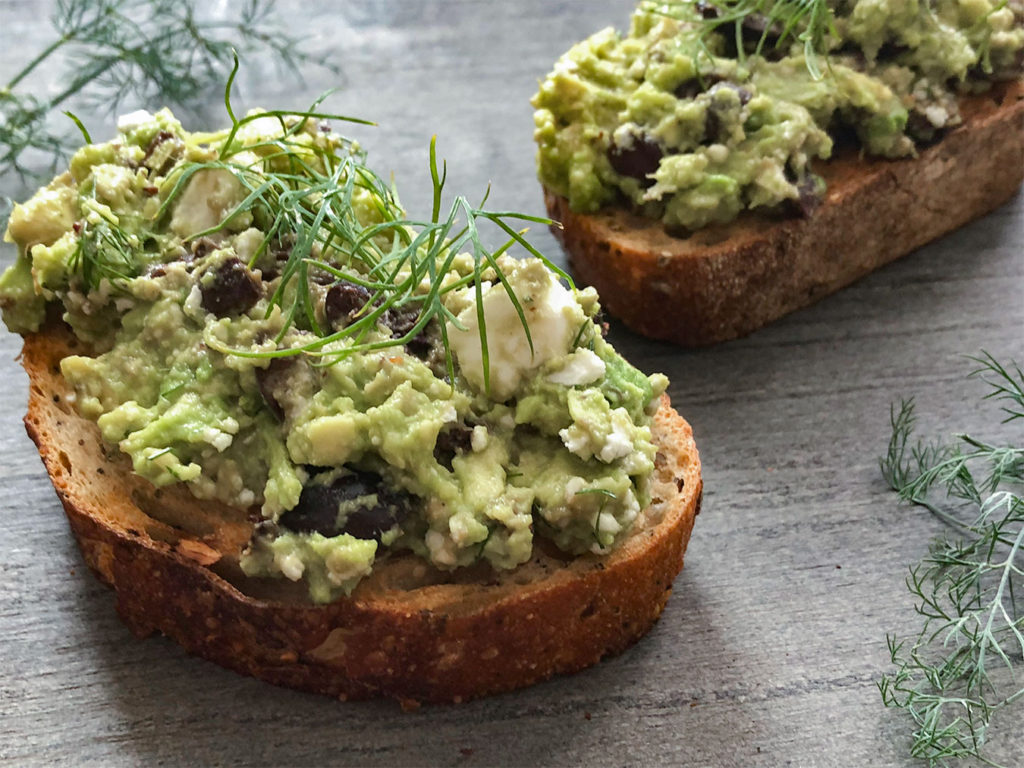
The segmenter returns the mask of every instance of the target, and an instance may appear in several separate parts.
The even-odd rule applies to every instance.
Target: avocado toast
[[[439,215],[443,177],[431,155],[436,200],[432,220],[411,222],[354,144],[333,133],[320,113],[253,113],[215,134],[190,134],[168,113],[126,115],[113,142],[87,145],[74,156],[69,170],[12,213],[8,234],[19,246],[19,259],[0,281],[6,322],[25,336],[23,362],[32,382],[27,428],[36,441],[90,566],[116,590],[119,612],[140,634],[158,629],[200,656],[275,682],[343,696],[452,701],[512,688],[596,662],[642,635],[659,615],[681,562],[701,493],[699,462],[689,428],[667,405],[664,377],[641,375],[603,339],[595,293],[566,287],[503,215],[456,200],[447,219]],[[476,233],[493,223],[508,239],[491,251]],[[516,261],[505,252],[519,244],[535,257]]]
[[[872,2],[693,2],[641,3],[626,35],[607,28],[569,50],[555,66],[535,97],[539,172],[549,213],[566,226],[556,230],[578,275],[606,295],[609,310],[641,333],[690,346],[736,338],[834,291],[866,273],[987,212],[1010,197],[1024,178],[1024,81],[1020,80],[1024,35],[1024,11],[1020,4],[947,0],[892,4]],[[659,311],[669,301],[674,312]]]

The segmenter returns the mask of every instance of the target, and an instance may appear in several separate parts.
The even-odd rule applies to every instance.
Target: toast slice
[[[662,224],[620,208],[606,208],[594,214],[573,213],[566,200],[544,189],[548,214],[563,225],[552,229],[566,249],[572,269],[581,282],[597,287],[605,309],[640,334],[689,346],[702,346],[739,337],[838,290],[871,271],[988,212],[1011,197],[1024,180],[1024,79],[996,84],[989,92],[961,99],[962,124],[914,158],[894,161],[866,158],[851,150],[815,168],[827,181],[826,200],[806,219],[776,220],[750,212],[728,225],[710,226],[684,237],[667,234]]]
[[[556,674],[577,671],[626,648],[649,630],[662,611],[679,570],[702,495],[701,469],[690,426],[671,408],[665,396],[652,426],[658,451],[650,506],[641,513],[630,536],[609,556],[569,557],[536,541],[532,560],[512,571],[496,571],[480,565],[447,574],[408,554],[384,558],[350,596],[323,606],[310,603],[304,586],[277,579],[246,579],[237,560],[253,529],[249,512],[194,498],[183,486],[158,489],[131,473],[130,463],[118,452],[104,447],[96,425],[76,414],[72,392],[58,371],[61,358],[84,350],[67,328],[53,322],[39,333],[26,335],[21,361],[31,380],[26,429],[38,447],[88,566],[115,591],[118,614],[140,637],[159,631],[191,652],[241,673],[281,685],[343,698],[395,697],[408,707],[422,701],[453,702],[528,685]]]

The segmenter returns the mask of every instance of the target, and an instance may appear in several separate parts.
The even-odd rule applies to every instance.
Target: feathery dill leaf
[[[286,252],[266,314],[279,310],[285,321],[275,341],[280,342],[291,327],[304,331],[299,341],[269,351],[231,348],[210,335],[206,345],[225,353],[246,357],[279,357],[303,354],[320,357],[325,365],[348,355],[407,344],[433,323],[439,333],[450,378],[455,378],[447,327],[463,328],[444,302],[447,293],[472,286],[475,293],[486,389],[490,381],[486,323],[481,296],[485,279],[503,287],[522,325],[532,351],[533,341],[523,306],[507,280],[498,259],[513,246],[523,247],[572,286],[571,278],[529,243],[520,223],[552,224],[550,219],[514,212],[486,209],[487,194],[478,205],[461,196],[456,197],[445,212],[442,204],[447,166],[438,164],[435,136],[429,148],[429,172],[434,193],[429,220],[408,219],[392,187],[367,165],[365,152],[349,139],[337,136],[338,144],[310,142],[302,130],[312,122],[326,130],[326,120],[367,124],[365,120],[321,111],[322,96],[306,111],[265,111],[237,117],[231,103],[231,87],[238,68],[237,59],[225,89],[224,104],[232,125],[224,132],[203,137],[218,149],[214,160],[185,163],[171,171],[166,182],[169,190],[152,222],[158,229],[194,176],[206,171],[229,172],[240,185],[244,196],[219,224],[190,236],[190,240],[219,232],[240,216],[251,215],[263,234],[262,242],[250,258],[250,268],[271,248]],[[365,288],[370,296],[345,327],[335,330],[319,327],[314,310],[313,273],[317,271]],[[109,252],[90,247],[73,266],[89,287],[97,287],[99,278],[110,277],[117,258],[91,264],[88,276],[84,267],[91,259]],[[373,335],[386,313],[395,312],[415,318],[404,334],[385,340]],[[254,141],[238,141],[239,132],[251,122],[271,119],[279,122],[279,130]],[[460,253],[468,253],[473,263],[469,274],[453,275],[453,266]],[[374,204],[376,221],[360,220],[357,198]],[[488,247],[482,228],[494,228],[504,241],[498,248]]]
[[[753,55],[762,55],[767,48],[781,48],[794,42],[802,42],[805,64],[814,78],[819,80],[823,75],[820,60],[827,57],[830,40],[837,37],[834,22],[834,12],[829,0],[645,0],[640,7],[648,12],[663,15],[696,25],[700,31],[697,40],[698,54],[710,60],[715,56],[707,43],[712,34],[730,35],[734,43],[738,56],[741,60],[746,56],[747,43],[754,34],[758,38],[753,46]]]
[[[957,531],[956,536],[942,536],[932,542],[928,556],[910,569],[906,584],[917,600],[916,609],[923,620],[919,633],[911,638],[887,637],[890,657],[897,670],[883,677],[878,685],[885,705],[904,709],[914,722],[910,753],[934,766],[948,766],[951,760],[967,757],[986,759],[982,753],[993,717],[1024,696],[1024,685],[1016,679],[1024,654],[1024,447],[1000,446],[961,433],[952,444],[911,441],[915,425],[913,402],[905,401],[891,412],[892,433],[886,455],[880,461],[882,474],[901,499],[926,508]],[[1024,373],[1016,362],[1003,366],[988,353],[972,359],[980,366],[971,375],[980,378],[991,388],[984,398],[1008,401],[1005,422],[1024,417]]]
[[[144,103],[157,99],[181,111],[188,111],[221,86],[235,51],[269,54],[282,67],[298,75],[298,65],[310,61],[294,36],[287,34],[273,12],[273,0],[245,0],[229,19],[219,19],[197,12],[197,0],[58,0],[51,22],[57,36],[0,89],[0,178],[15,173],[23,183],[38,183],[54,171],[76,144],[72,124],[53,125],[49,119],[54,110],[73,99],[84,108],[114,115],[129,97]],[[38,95],[27,89],[26,78],[60,51],[67,67],[61,89],[53,95]],[[49,168],[36,172],[40,153],[50,159]],[[72,121],[84,130],[80,120],[70,115]],[[317,63],[337,72],[331,64]]]

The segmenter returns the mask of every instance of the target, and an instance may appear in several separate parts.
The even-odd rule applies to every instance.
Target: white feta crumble
[[[263,244],[264,234],[259,230],[255,228],[249,228],[238,234],[235,238],[233,246],[237,257],[242,261],[248,263]]]
[[[572,503],[577,493],[584,488],[586,482],[582,477],[576,476],[572,476],[567,481],[565,487],[565,502],[568,504]]]
[[[456,546],[463,547],[467,542],[471,534],[471,524],[473,521],[472,515],[462,514],[455,514],[449,521],[449,529],[452,540]]]
[[[485,285],[482,289],[483,314],[485,319],[489,364],[489,394],[496,402],[503,402],[513,396],[526,376],[549,360],[567,353],[577,330],[586,317],[571,291],[562,286],[556,277],[538,259],[506,263],[505,282],[517,297],[530,330],[529,340],[519,315],[503,284]],[[468,303],[456,316],[463,330],[449,322],[448,333],[452,350],[463,374],[469,383],[480,392],[486,390],[480,327],[473,288],[466,288],[460,297]]]
[[[213,228],[222,223],[244,197],[244,190],[238,180],[231,172],[221,169],[209,170],[205,169],[197,172],[192,176],[184,190],[179,196],[171,219],[170,228],[180,238],[187,239],[199,233]]]
[[[568,386],[586,385],[604,377],[606,372],[606,364],[596,353],[589,349],[578,349],[567,357],[566,365],[560,370],[550,374],[547,378],[552,383]]]
[[[600,532],[614,534],[618,533],[622,528],[622,527],[612,514],[606,511],[607,512],[601,512],[598,518],[598,523],[597,527]]]
[[[629,122],[621,125],[613,132],[613,145],[620,151],[627,151],[633,149],[637,134],[642,130],[635,123]]]
[[[717,143],[707,147],[705,153],[709,160],[717,164],[722,164],[727,161],[729,154],[729,150],[727,146],[723,144]]]
[[[938,105],[929,105],[924,109],[924,113],[929,122],[935,127],[938,128],[945,126],[948,120],[948,113],[946,109]]]
[[[117,129],[120,133],[128,133],[154,121],[156,117],[147,110],[141,109],[119,116],[116,123]]]
[[[291,581],[298,581],[302,576],[304,572],[304,565],[298,554],[294,552],[289,552],[286,554],[280,553],[276,553],[274,557],[275,564],[282,574]]]
[[[192,287],[183,305],[186,314],[194,319],[201,316],[206,313],[202,306],[202,297],[201,290],[197,282]]]
[[[559,436],[569,452],[577,455],[583,457],[587,456],[586,450],[590,441],[588,433],[581,429],[574,429],[575,425],[559,431]]]
[[[211,426],[209,426],[204,429],[202,437],[203,441],[214,447],[218,452],[222,452],[228,448],[233,441],[233,435]]]
[[[434,530],[429,530],[425,537],[425,543],[430,554],[430,559],[437,564],[452,566],[456,564],[455,545],[453,541],[438,531]]]
[[[471,447],[474,452],[481,452],[486,449],[488,442],[488,435],[487,428],[483,425],[477,425],[473,427],[471,434]]]
[[[612,429],[598,455],[601,460],[607,463],[626,456],[633,452],[634,447],[632,438],[633,424],[628,412],[623,408],[615,408],[611,414],[611,423]]]

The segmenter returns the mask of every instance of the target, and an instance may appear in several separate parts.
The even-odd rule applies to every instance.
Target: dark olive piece
[[[225,317],[242,314],[252,308],[260,298],[261,284],[257,277],[237,258],[232,257],[221,263],[211,277],[204,273],[200,280],[200,288],[202,296],[202,307],[219,317]]]
[[[716,19],[720,14],[718,8],[705,0],[698,0],[695,6],[696,9],[704,19],[709,20]]]
[[[614,144],[608,151],[608,159],[614,170],[623,176],[634,178],[649,184],[654,182],[646,176],[657,171],[664,153],[660,144],[645,134],[633,136],[632,145],[625,149]]]
[[[217,242],[208,237],[201,237],[191,242],[189,252],[187,256],[187,260],[192,260],[201,259],[218,248]]]
[[[717,83],[723,82],[724,77],[713,72],[708,72],[681,82],[674,91],[674,95],[680,99],[691,99],[708,90]]]
[[[739,121],[739,116],[735,104],[721,101],[712,97],[711,102],[708,106],[705,117],[705,140],[706,144],[727,143],[728,137],[724,126],[731,121]],[[746,105],[753,96],[748,89],[731,82],[723,82],[716,83],[709,93],[713,94],[722,90],[729,90],[735,92],[739,100],[739,107]]]
[[[813,175],[808,174],[797,183],[798,199],[791,201],[796,213],[805,218],[809,217],[820,205],[823,200],[823,187]]]
[[[453,459],[458,455],[469,452],[471,448],[472,429],[465,425],[455,424],[449,426],[438,434],[433,453],[435,459],[449,471],[453,471]]]
[[[356,314],[370,301],[371,293],[366,288],[347,281],[340,281],[333,285],[327,292],[324,303],[324,311],[326,319],[334,328],[341,328],[353,323]]]
[[[340,477],[330,484],[313,483],[304,487],[297,506],[282,514],[278,521],[279,525],[295,532],[317,532],[328,537],[348,533],[356,538],[380,541],[382,534],[409,516],[418,503],[416,498],[403,491],[386,487],[382,478],[375,473],[358,471]]]
[[[267,368],[255,368],[255,374],[259,390],[265,402],[278,421],[283,421],[285,414],[276,394],[287,386],[288,372],[297,361],[292,357],[273,358]]]

